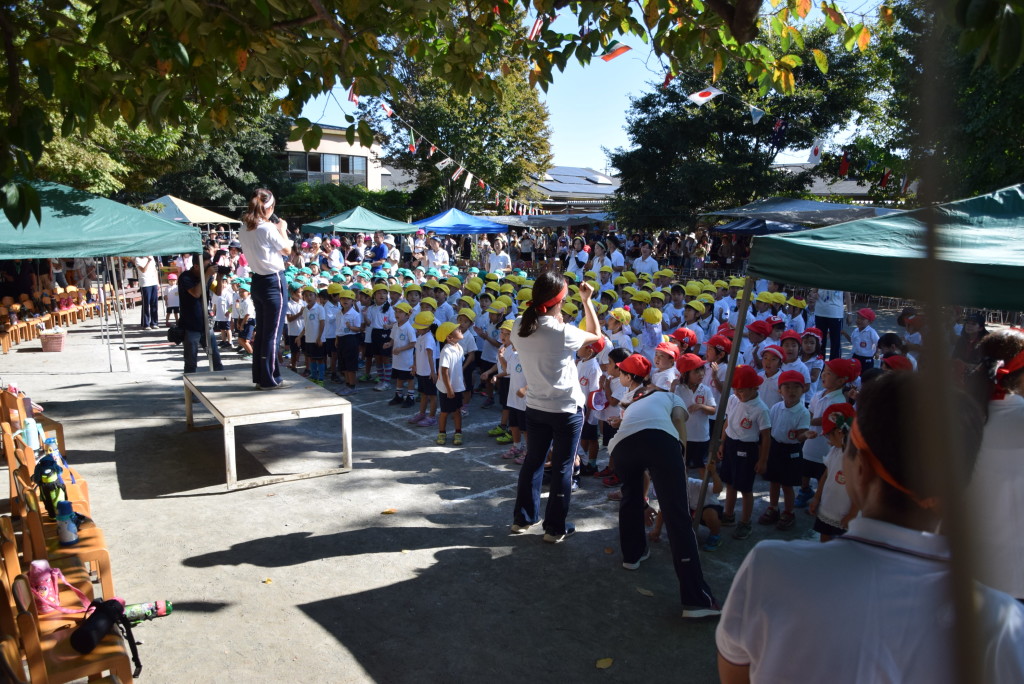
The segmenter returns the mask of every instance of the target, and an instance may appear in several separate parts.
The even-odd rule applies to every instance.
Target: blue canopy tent
[[[729,223],[711,228],[712,231],[737,235],[759,236],[808,230],[808,227],[803,225],[758,219],[739,219]]]
[[[432,231],[437,234],[444,235],[452,234],[457,235],[495,233],[507,233],[507,226],[474,216],[453,208],[434,216],[414,222],[414,225],[427,231]]]

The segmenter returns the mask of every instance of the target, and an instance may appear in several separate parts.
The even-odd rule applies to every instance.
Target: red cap
[[[675,360],[679,354],[679,350],[677,345],[667,342],[661,342],[656,346],[655,351],[659,351],[667,354]]]
[[[757,374],[756,370],[752,367],[747,365],[738,365],[734,370],[731,386],[734,389],[757,388],[764,382],[763,378]]]
[[[780,343],[788,339],[794,340],[799,343],[802,341],[801,335],[794,330],[790,329],[785,331],[780,338]]]
[[[168,276],[168,280],[176,280],[178,279],[178,275],[174,273],[170,273]]]
[[[837,428],[849,429],[851,427],[856,414],[852,405],[848,403],[838,403],[830,405],[826,408],[822,416],[822,434],[828,434]]]
[[[639,354],[634,353],[621,362],[617,364],[618,368],[623,371],[639,377],[645,377],[650,373],[651,367],[651,362],[645,357]]]
[[[600,335],[598,340],[590,345],[589,344],[589,348],[596,354],[601,353],[604,349],[606,345],[606,339],[604,335]]]
[[[588,245],[584,245],[583,250],[585,253],[589,253],[590,251],[590,246]]]
[[[782,348],[778,345],[770,345],[763,348],[761,352],[762,356],[765,354],[773,354],[781,360],[785,361],[785,353]]]
[[[722,334],[717,334],[709,339],[707,342],[708,346],[714,347],[724,352],[728,352],[731,351],[732,343],[729,338]]]
[[[716,334],[732,333],[734,329],[732,325],[728,322],[724,322],[716,329]]]
[[[815,327],[809,327],[811,328],[806,328],[801,337],[812,336],[818,338],[819,342],[823,340],[823,334],[821,330]]]
[[[868,308],[863,308],[859,310],[858,309],[857,314],[867,319],[869,323],[874,322],[876,318],[876,313],[872,309]]]
[[[913,371],[913,363],[908,357],[896,354],[882,359],[881,364],[894,371]]]
[[[697,334],[692,330],[685,327],[680,327],[673,332],[670,336],[682,343],[684,347],[688,348],[697,344]]]
[[[861,365],[859,361],[855,359],[846,359],[838,358],[829,360],[825,364],[831,371],[841,378],[846,378],[848,382],[852,382],[859,377],[861,370]]]
[[[676,368],[681,373],[685,373],[689,371],[703,366],[704,362],[697,354],[688,353],[680,356],[676,361]]]
[[[770,316],[766,321],[770,327],[774,327],[778,325],[785,325],[785,321],[781,318],[777,316]]]
[[[805,378],[801,372],[794,370],[788,370],[781,373],[779,377],[778,384],[780,386],[785,383],[796,383],[801,385],[801,386],[805,384]]]
[[[771,327],[767,321],[763,320],[757,320],[746,326],[748,331],[762,335],[764,337],[770,336],[771,332]]]

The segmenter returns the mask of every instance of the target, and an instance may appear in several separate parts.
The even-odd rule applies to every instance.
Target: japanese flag
[[[701,106],[724,92],[714,87],[709,87],[702,90],[691,94],[686,97],[700,107]]]
[[[823,147],[821,139],[815,139],[809,154],[808,161],[809,164],[819,164],[821,160],[821,156]]]

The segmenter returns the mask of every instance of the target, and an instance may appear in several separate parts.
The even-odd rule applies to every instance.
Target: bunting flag
[[[349,89],[347,97],[348,101],[358,106],[359,102],[358,94],[355,91],[355,87],[356,83],[354,79],[353,82]]]
[[[839,176],[844,177],[848,174],[850,164],[849,159],[848,150],[844,150],[842,158],[839,165],[838,174]]]
[[[822,150],[822,143],[821,139],[815,139],[809,154],[808,161],[807,163],[816,165],[820,163]]]
[[[505,203],[505,209],[506,213],[511,211],[512,202],[511,198],[507,197],[506,196]]]
[[[464,167],[460,165],[455,172],[450,179],[454,181],[459,179],[465,171]]]
[[[415,154],[417,150],[418,143],[415,137],[415,132],[410,127],[409,132],[409,144],[408,146],[409,152]]]
[[[601,57],[602,60],[607,62],[631,50],[631,47],[622,44],[614,40],[609,43]]]
[[[478,178],[477,177],[477,181],[479,188],[484,189],[488,188],[487,187],[485,183],[482,179]]]
[[[427,158],[429,158],[437,151],[437,147],[433,145],[430,145],[429,150],[427,154]]]
[[[885,168],[882,176],[879,183],[879,188],[886,188],[892,173],[892,170],[889,168]]]
[[[435,164],[435,167],[439,170],[444,170],[453,163],[453,160],[449,158],[446,158],[441,161]]]
[[[687,96],[687,99],[699,106],[700,106],[720,95],[724,93],[720,90],[713,87],[709,87],[705,89],[691,94]]]
[[[543,26],[543,17],[538,17],[535,21],[527,37],[527,41],[535,41],[539,35]]]
[[[753,106],[749,106],[750,114],[753,124],[757,124],[766,113],[762,110]]]
[[[387,117],[389,118],[393,115],[393,111],[386,102],[381,102],[381,107]]]
[[[785,144],[785,140],[789,124],[785,119],[776,119],[770,141],[770,146],[781,150]]]
[[[867,163],[866,167],[865,172],[870,172],[876,164],[877,165],[879,164],[878,163],[874,161],[870,160]]]
[[[666,89],[675,76],[670,70],[666,74],[663,82],[661,86],[662,89]]]
[[[472,173],[467,172],[463,186],[466,191],[470,191],[472,187],[473,175]]]

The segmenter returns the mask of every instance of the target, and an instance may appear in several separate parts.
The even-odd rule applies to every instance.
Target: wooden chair
[[[113,598],[115,594],[109,553],[102,530],[93,523],[85,525],[79,529],[79,540],[74,546],[61,546],[57,538],[56,525],[51,522],[45,529],[41,513],[41,508],[35,489],[23,487],[25,475],[21,466],[17,475],[18,484],[25,512],[23,519],[23,533],[26,538],[23,544],[25,561],[47,558],[54,563],[76,557],[81,561],[90,565],[91,569],[98,577],[104,598]],[[81,510],[81,502],[73,502],[73,506]]]
[[[13,429],[18,429],[24,422],[25,418],[30,417],[34,418],[43,428],[46,437],[52,436],[56,438],[58,447],[62,454],[67,454],[62,423],[47,416],[43,413],[34,412],[30,413],[31,407],[25,406],[25,396],[22,392],[16,395],[7,390],[3,390],[0,394],[0,407],[3,412],[0,416],[0,422],[11,420]]]
[[[13,636],[4,636],[0,642],[0,672],[11,684],[29,684],[22,659],[18,642]],[[15,632],[4,632],[10,634],[17,634]]]
[[[123,640],[119,634],[112,633],[106,636],[90,654],[80,654],[70,646],[70,630],[65,629],[48,635],[40,635],[34,600],[26,577],[20,574],[13,582],[12,591],[17,609],[17,624],[22,647],[25,653],[33,684],[61,684],[88,677],[92,681],[97,681],[96,676],[109,671],[112,678],[98,681],[128,683],[133,682],[131,663]]]

